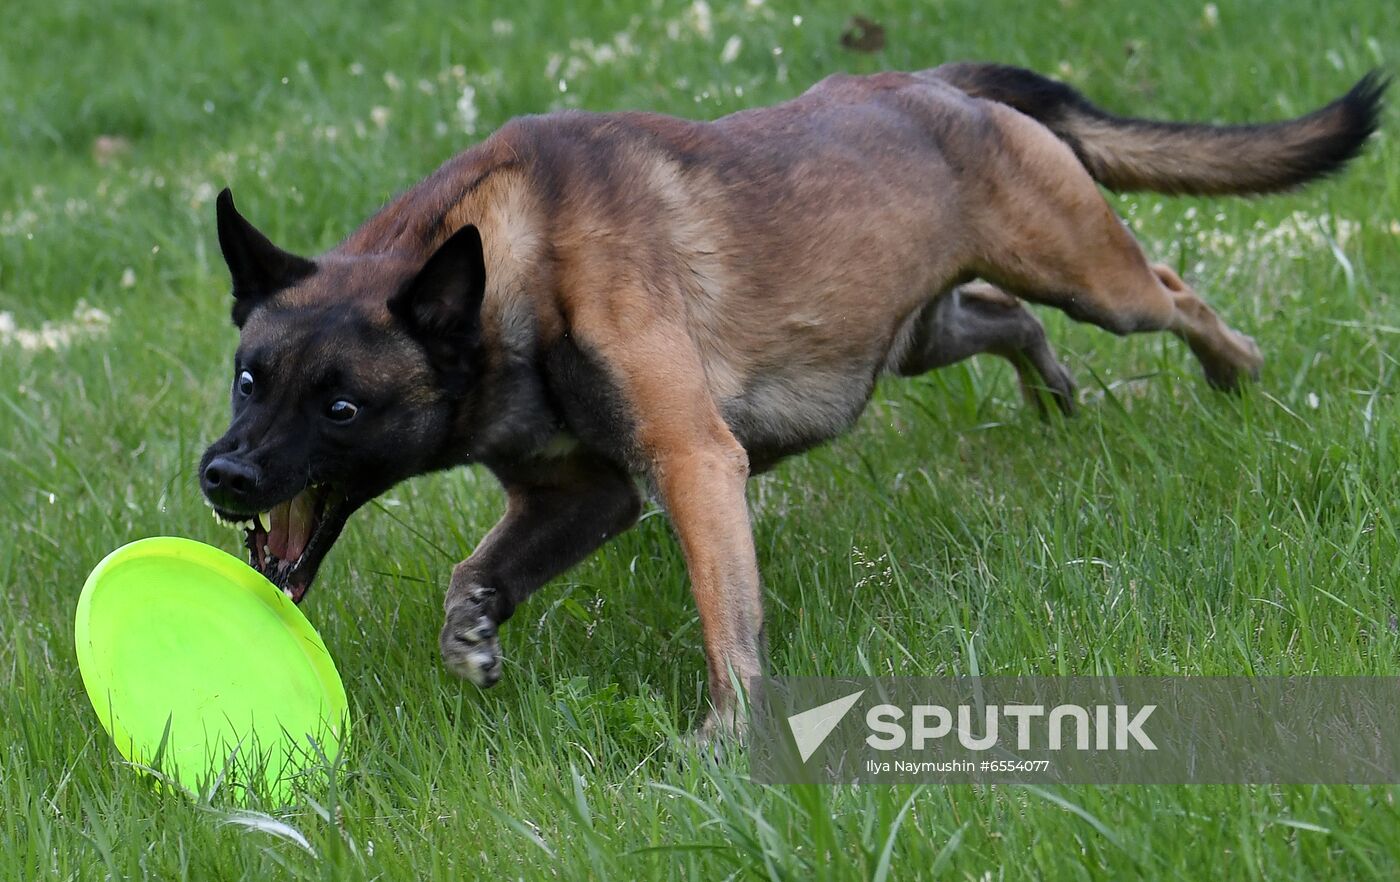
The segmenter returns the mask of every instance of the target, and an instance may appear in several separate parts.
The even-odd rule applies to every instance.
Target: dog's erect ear
[[[314,273],[317,268],[313,262],[280,249],[245,219],[236,209],[229,189],[225,188],[217,197],[217,229],[220,246],[231,275],[235,300],[234,321],[240,327],[254,306],[264,298]]]
[[[470,354],[479,339],[481,306],[485,291],[486,277],[482,241],[476,226],[468,225],[459,230],[441,245],[416,276],[409,280],[388,302],[388,309],[427,350],[430,357],[441,366],[460,365]]]

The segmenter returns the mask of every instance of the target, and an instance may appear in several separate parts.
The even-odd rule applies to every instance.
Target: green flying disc
[[[348,707],[343,685],[323,641],[294,603],[253,568],[221,550],[188,539],[160,537],[135,541],[109,554],[90,574],[79,598],[75,626],[78,662],[85,687],[99,719],[122,755],[195,793],[216,778],[244,787],[261,776],[264,792],[276,798],[290,798],[296,777],[312,764],[337,755]]]

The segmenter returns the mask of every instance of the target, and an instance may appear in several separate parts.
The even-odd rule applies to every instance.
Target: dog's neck
[[[550,262],[542,251],[543,212],[523,185],[523,146],[505,130],[453,158],[418,184],[396,197],[353,232],[335,251],[349,258],[388,255],[413,263],[426,261],[453,233],[470,222],[480,229],[487,262],[487,293],[482,309],[482,356],[461,388],[445,390],[456,412],[451,437],[429,466],[432,471],[472,462],[496,466],[531,457],[548,445],[563,424],[548,397],[538,355],[543,342],[553,337],[560,322],[549,307]]]
[[[476,217],[490,200],[483,191],[497,173],[516,164],[516,159],[500,150],[493,138],[450,159],[429,176],[396,197],[362,224],[335,250],[348,256],[394,253],[410,260],[425,260],[464,223],[481,223]]]

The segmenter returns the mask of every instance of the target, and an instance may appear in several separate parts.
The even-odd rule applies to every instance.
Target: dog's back
[[[651,113],[561,112],[515,120],[387,208],[347,243],[363,249],[387,238],[416,240],[429,249],[466,222],[480,225],[495,279],[485,312],[507,309],[501,298],[535,297],[544,342],[568,329],[580,313],[625,316],[633,279],[655,294],[650,308],[680,315],[697,347],[711,394],[746,447],[793,451],[831,436],[858,417],[877,374],[904,358],[919,308],[951,285],[979,274],[1016,288],[1018,243],[1044,235],[1059,209],[1042,216],[1044,190],[1070,187],[1080,211],[1106,211],[1088,179],[1091,172],[1112,185],[1206,190],[1275,188],[1324,173],[1353,156],[1373,126],[1379,85],[1371,79],[1326,111],[1266,129],[1178,126],[1119,120],[1096,110],[1073,91],[1029,72],[987,65],[954,65],[927,72],[828,77],[793,100],[700,123]],[[1227,154],[1251,142],[1251,157],[1279,154],[1265,180],[1251,180]],[[1161,157],[1167,141],[1189,149],[1193,165],[1182,170]]]

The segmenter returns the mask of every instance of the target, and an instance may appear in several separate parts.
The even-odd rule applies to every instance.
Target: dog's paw
[[[1245,380],[1258,381],[1264,360],[1258,345],[1250,336],[1226,328],[1221,339],[1210,350],[1193,348],[1202,365],[1208,382],[1215,389],[1228,392],[1238,391]]]
[[[697,757],[704,763],[720,764],[744,754],[747,740],[747,728],[745,723],[737,720],[731,715],[727,720],[712,710],[702,724],[688,734],[680,736],[675,740],[673,748],[684,758]]]
[[[1018,366],[1018,372],[1023,398],[1033,406],[1040,417],[1047,418],[1051,415],[1044,400],[1047,396],[1063,416],[1074,416],[1076,404],[1076,385],[1067,368],[1053,357],[1053,355],[1035,362],[1035,373]]]
[[[448,607],[444,626],[440,635],[440,651],[445,665],[450,671],[482,688],[490,687],[500,680],[502,672],[501,654],[497,626],[488,613],[492,607],[493,591],[485,586],[473,585]]]
[[[691,736],[691,740],[697,747],[720,755],[726,745],[733,746],[741,746],[746,742],[748,733],[748,720],[745,714],[732,710],[724,711],[712,707],[703,723]]]

